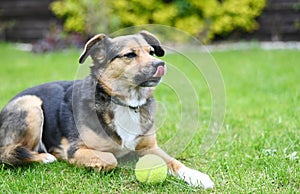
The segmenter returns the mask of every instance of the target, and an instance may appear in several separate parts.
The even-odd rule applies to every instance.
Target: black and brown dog
[[[155,135],[154,119],[155,103],[153,96],[154,89],[161,80],[166,71],[165,63],[153,56],[164,56],[164,51],[158,39],[148,31],[142,31],[137,34],[111,38],[103,34],[98,34],[88,41],[79,62],[83,63],[87,57],[91,56],[93,63],[91,74],[82,80],[74,81],[63,81],[48,83],[27,89],[14,97],[3,109],[0,114],[0,163],[15,165],[33,162],[51,163],[57,159],[66,160],[73,164],[94,168],[99,170],[104,169],[109,170],[117,166],[117,159],[131,151],[134,151],[141,155],[150,154],[157,154],[166,161],[170,173],[184,180],[189,184],[195,186],[200,186],[211,189],[214,185],[208,175],[187,167],[177,160],[171,157],[158,147]]]

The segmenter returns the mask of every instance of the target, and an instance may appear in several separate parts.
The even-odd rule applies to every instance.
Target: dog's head
[[[93,61],[92,72],[92,76],[96,78],[103,85],[111,90],[120,90],[117,88],[123,88],[142,87],[155,87],[161,80],[166,71],[165,65],[163,61],[156,58],[155,55],[160,57],[164,55],[164,51],[158,39],[152,34],[146,31],[142,31],[134,35],[120,36],[112,39],[104,34],[99,34],[90,39],[86,44],[83,52],[79,60],[82,64],[90,54]]]

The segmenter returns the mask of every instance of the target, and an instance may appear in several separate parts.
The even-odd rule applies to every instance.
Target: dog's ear
[[[83,64],[87,57],[93,53],[95,49],[101,49],[101,47],[103,47],[104,38],[105,39],[107,38],[105,34],[98,34],[91,38],[85,45],[84,50],[79,59],[79,63]]]
[[[160,56],[158,57],[164,56],[165,52],[161,45],[160,41],[152,34],[150,32],[143,30],[144,31],[140,31],[139,33],[148,43],[149,44],[154,48],[154,51],[155,55]]]

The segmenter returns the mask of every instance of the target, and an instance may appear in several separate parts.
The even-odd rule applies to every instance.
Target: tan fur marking
[[[55,156],[57,159],[62,160],[68,160],[68,154],[67,152],[70,146],[69,141],[65,138],[63,137],[61,140],[59,148],[56,148],[51,151],[51,154]]]
[[[101,86],[109,96],[113,96],[113,92],[111,88],[107,85],[106,85],[104,80],[100,79],[102,80],[98,80],[99,85],[101,85]]]
[[[176,174],[177,174],[178,170],[182,167],[184,166],[181,162],[175,159],[173,160],[172,161],[168,163],[168,168],[173,172]]]
[[[32,95],[24,95],[26,96],[22,96],[18,98],[11,102],[14,107],[16,105],[21,108],[23,107],[25,109],[31,108],[33,106],[41,106],[42,104],[42,102],[40,98],[36,96]]]
[[[27,145],[30,149],[34,149],[36,146],[40,141],[42,135],[43,119],[44,121],[43,114],[42,110],[40,106],[40,105],[36,106],[33,106],[28,112],[28,114],[26,118],[26,122],[28,125],[28,130],[25,137],[24,136],[24,141],[27,141]]]
[[[12,102],[14,104],[12,105],[21,110],[26,111],[27,115],[25,119],[27,126],[26,132],[22,140],[21,144],[28,148],[32,150],[37,146],[40,141],[42,135],[43,119],[44,121],[43,113],[41,107],[42,103],[41,99],[36,96],[31,95],[27,95],[18,98]]]
[[[108,171],[116,167],[117,165],[117,161],[113,154],[108,152],[102,152],[86,148],[79,148],[75,153],[72,159],[69,160],[71,164],[75,164],[80,166],[91,167],[96,169],[100,171],[101,169],[108,170]]]
[[[90,129],[89,128],[85,128],[81,130],[80,136],[86,146],[93,149],[106,152],[106,151],[113,152],[111,153],[116,152],[121,144],[120,140],[111,139],[110,137],[106,136],[107,135],[102,136],[96,133]]]
[[[47,155],[48,154],[44,153],[31,152],[29,153],[33,156],[29,159],[28,158],[26,162],[38,162],[43,163],[47,157]]]
[[[113,115],[112,115],[108,112],[103,115],[105,123],[108,125],[111,125],[113,117]]]
[[[154,133],[153,135],[149,135],[142,137],[138,144],[137,143],[136,149],[137,151],[141,152],[151,149],[155,148],[154,149],[158,147],[157,144],[156,137]]]

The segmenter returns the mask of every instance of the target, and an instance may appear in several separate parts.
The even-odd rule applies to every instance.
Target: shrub
[[[63,19],[64,23],[64,30],[67,32],[78,32],[85,35],[90,35],[95,34],[101,32],[105,32],[113,30],[120,26],[120,24],[115,22],[114,17],[111,13],[110,6],[111,8],[111,1],[105,0],[57,0],[50,4],[50,8],[54,13],[59,18]]]
[[[66,31],[74,31],[86,34],[92,34],[100,32],[110,32],[125,27],[152,23],[173,26],[188,32],[193,35],[206,41],[211,40],[217,35],[222,36],[226,36],[236,30],[240,30],[250,32],[258,28],[255,18],[260,15],[266,3],[266,0],[205,0],[146,0],[148,1],[133,0],[129,1],[125,0],[116,0],[112,1],[106,0],[56,0],[51,6],[52,11],[59,17],[65,20],[64,26]]]

